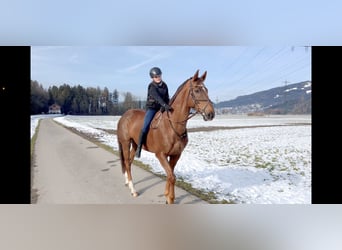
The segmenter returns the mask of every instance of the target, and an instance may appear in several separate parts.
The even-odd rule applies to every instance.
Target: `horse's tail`
[[[123,175],[126,171],[124,161],[124,159],[122,145],[120,141],[118,141],[119,153],[122,170]]]

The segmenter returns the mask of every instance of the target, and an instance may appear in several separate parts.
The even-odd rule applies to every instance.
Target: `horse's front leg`
[[[169,163],[173,176],[174,174],[174,169],[180,157],[180,155],[172,155],[171,157],[170,155]],[[174,181],[169,183],[168,188],[168,193],[172,195],[169,196],[173,197],[174,200],[175,196],[175,192],[174,190],[176,179],[175,175],[174,177]]]
[[[165,190],[164,195],[166,196],[166,200],[167,204],[173,204],[174,202],[175,195],[174,190],[174,186],[176,179],[175,174],[174,176],[173,169],[170,165],[166,155],[162,153],[157,153],[156,156],[165,170],[167,175]]]

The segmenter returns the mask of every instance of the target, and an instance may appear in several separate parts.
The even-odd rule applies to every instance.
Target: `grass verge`
[[[40,120],[39,120],[33,136],[31,139],[30,148],[30,160],[31,176],[30,174],[31,182],[31,204],[33,204],[37,203],[38,198],[38,194],[37,189],[34,189],[32,188],[34,180],[34,176],[35,158],[35,150],[34,152],[35,145],[37,138],[37,132],[39,129],[40,124]]]

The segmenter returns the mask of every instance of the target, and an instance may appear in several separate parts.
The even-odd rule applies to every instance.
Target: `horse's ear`
[[[201,77],[202,81],[205,81],[207,73],[207,71],[205,71]]]
[[[193,78],[194,81],[197,81],[199,72],[199,70],[197,70],[194,75]]]

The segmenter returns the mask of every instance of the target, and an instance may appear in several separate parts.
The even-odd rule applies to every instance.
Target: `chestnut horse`
[[[167,175],[165,190],[166,204],[173,204],[175,197],[174,187],[176,179],[174,172],[175,166],[188,142],[187,131],[187,121],[197,113],[202,114],[204,121],[212,120],[215,115],[213,104],[208,95],[208,91],[204,84],[207,72],[205,71],[201,77],[198,76],[200,70],[197,70],[193,76],[180,85],[174,95],[171,99],[169,105],[173,108],[173,112],[164,112],[158,111],[151,123],[149,131],[145,143],[142,148],[155,154]],[[122,171],[125,176],[125,184],[129,186],[132,195],[137,196],[138,194],[133,185],[131,170],[131,165],[134,159],[139,136],[144,120],[145,111],[140,109],[132,109],[125,112],[120,119],[117,126],[117,138],[119,147]],[[197,111],[190,115],[190,109],[194,109]]]

